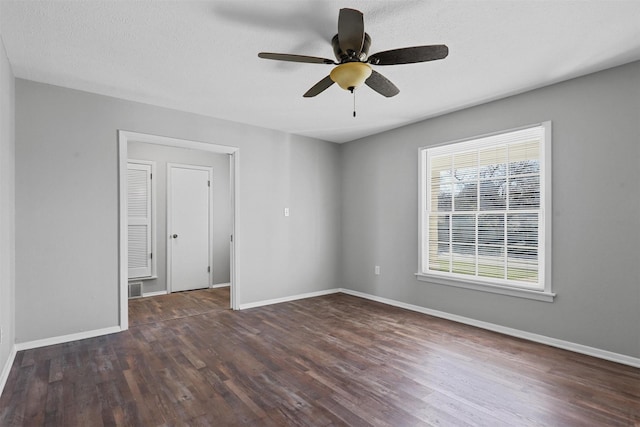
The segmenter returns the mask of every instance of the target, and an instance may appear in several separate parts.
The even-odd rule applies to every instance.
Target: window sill
[[[157,275],[154,275],[150,276],[144,276],[138,277],[128,278],[128,282],[141,281],[143,281],[157,279],[158,277]]]
[[[511,287],[459,280],[420,273],[415,273],[417,280],[441,285],[450,286],[498,294],[547,302],[553,302],[556,293],[541,291],[521,289]]]

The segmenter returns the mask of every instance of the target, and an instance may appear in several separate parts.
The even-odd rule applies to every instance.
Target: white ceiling
[[[108,95],[337,142],[348,141],[444,113],[640,59],[640,1],[602,0],[509,0],[319,1],[303,0],[271,1],[9,1],[0,1],[0,31],[16,77]],[[401,93],[393,98],[385,98],[365,86],[357,91],[357,118],[352,118],[352,96],[335,85],[313,99],[301,95],[330,72],[331,65],[290,63],[258,59],[257,52],[266,51],[333,58],[330,40],[337,31],[338,10],[345,6],[363,11],[366,31],[372,38],[370,53],[413,45],[446,44],[451,52],[446,59],[427,63],[374,67],[397,85]]]

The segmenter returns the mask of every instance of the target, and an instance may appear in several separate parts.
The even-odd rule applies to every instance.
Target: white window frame
[[[541,123],[470,138],[419,148],[419,254],[417,279],[425,282],[532,299],[541,301],[552,302],[556,294],[552,292],[551,279],[551,222],[552,215],[551,198],[551,121],[546,121]],[[428,170],[429,154],[455,153],[478,148],[499,145],[513,133],[541,126],[543,133],[543,140],[540,146],[540,207],[541,213],[538,231],[539,239],[538,251],[539,275],[539,283],[530,285],[514,283],[507,280],[493,279],[447,272],[428,271],[428,217],[427,206],[430,188],[427,182],[429,175]]]
[[[150,275],[140,276],[129,276],[127,280],[148,280],[157,278],[157,258],[156,243],[157,239],[156,234],[156,178],[156,162],[154,161],[141,160],[137,159],[127,159],[127,164],[136,164],[149,166],[151,175],[150,183],[151,213],[150,238],[151,238],[150,249],[151,258],[150,261]]]

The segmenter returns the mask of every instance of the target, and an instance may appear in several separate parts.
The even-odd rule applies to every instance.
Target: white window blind
[[[128,191],[127,195],[128,207],[128,270],[129,278],[149,277],[152,273],[152,255],[151,248],[152,240],[151,177],[151,164],[128,163]]]
[[[544,188],[549,184],[547,165],[548,137],[547,127],[543,124],[518,130],[458,142],[422,150],[422,213],[421,273],[486,284],[544,291],[549,291],[545,284],[545,242],[550,238],[545,215],[549,189]]]

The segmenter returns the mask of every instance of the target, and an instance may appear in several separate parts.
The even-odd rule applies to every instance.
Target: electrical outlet
[[[375,265],[377,266],[374,267],[374,274],[376,275],[380,275],[380,266]]]
[[[290,212],[289,209],[290,208],[284,208],[284,216],[287,217],[288,217]]]

